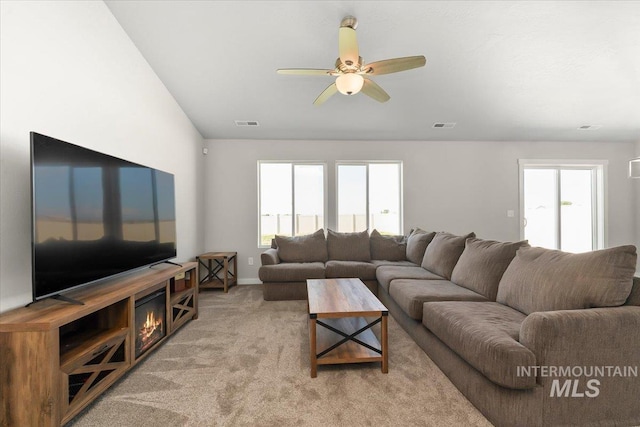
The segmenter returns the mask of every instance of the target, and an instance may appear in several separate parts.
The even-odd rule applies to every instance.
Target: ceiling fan
[[[352,16],[346,16],[341,22],[339,33],[339,57],[336,61],[334,69],[277,69],[278,74],[307,75],[327,75],[336,77],[336,81],[326,88],[314,101],[313,105],[320,105],[337,92],[347,95],[354,95],[361,92],[380,102],[387,102],[391,98],[382,88],[367,76],[394,73],[424,66],[427,59],[421,55],[383,60],[365,64],[360,56],[356,35],[357,19]]]

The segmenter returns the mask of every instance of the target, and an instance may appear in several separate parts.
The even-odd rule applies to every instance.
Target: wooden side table
[[[226,294],[229,288],[237,283],[237,252],[209,252],[196,257],[198,263],[204,268],[200,271],[205,271],[205,276],[199,282],[199,289],[208,289],[212,288],[219,289],[223,289]],[[229,265],[233,260],[233,271],[230,270]]]

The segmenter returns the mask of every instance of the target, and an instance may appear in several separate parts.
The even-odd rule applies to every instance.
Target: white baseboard
[[[257,278],[246,278],[244,279],[238,279],[238,285],[259,285],[263,283]]]

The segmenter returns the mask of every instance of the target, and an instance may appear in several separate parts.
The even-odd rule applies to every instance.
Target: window
[[[338,232],[351,232],[376,229],[383,234],[402,234],[402,162],[342,162],[337,164],[337,214]]]
[[[583,252],[605,248],[604,217],[604,189],[605,161],[569,161],[565,160],[553,161],[520,160],[521,227],[521,236],[532,245],[572,252]]]
[[[325,165],[320,163],[278,162],[258,162],[259,190],[259,246],[269,246],[275,234],[290,236],[309,234],[321,228],[326,228],[325,220],[326,216],[325,187]]]

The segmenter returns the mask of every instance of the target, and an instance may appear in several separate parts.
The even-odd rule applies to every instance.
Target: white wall
[[[635,242],[636,246],[640,248],[640,179],[630,179],[631,183],[634,188],[635,204],[636,209],[635,213],[636,223],[636,227]],[[633,158],[640,158],[640,140],[635,143],[635,155],[629,158],[630,161],[632,157]],[[640,276],[640,258],[637,265],[636,276]]]
[[[1,1],[0,6],[0,166],[0,312],[31,301],[29,131],[34,131],[175,174],[177,206],[178,260],[190,259],[202,251],[205,242],[201,232],[203,221],[203,175],[202,138],[123,30],[104,3],[95,1],[15,2]]]
[[[259,254],[263,251],[257,247],[257,160],[320,160],[328,162],[328,189],[335,188],[335,160],[402,160],[404,165],[404,231],[416,226],[429,230],[444,230],[456,233],[475,231],[478,237],[508,241],[519,240],[518,158],[535,159],[608,159],[608,246],[636,243],[636,210],[633,181],[627,178],[627,162],[634,154],[636,147],[633,143],[486,142],[429,142],[303,141],[235,141],[207,140],[209,153],[206,157],[206,182],[205,209],[206,250],[231,250],[239,252],[239,279],[245,283],[255,281],[260,263]],[[329,228],[334,227],[335,200],[329,196]],[[255,257],[255,266],[247,266],[247,257]],[[515,218],[507,218],[506,210],[515,210]]]

